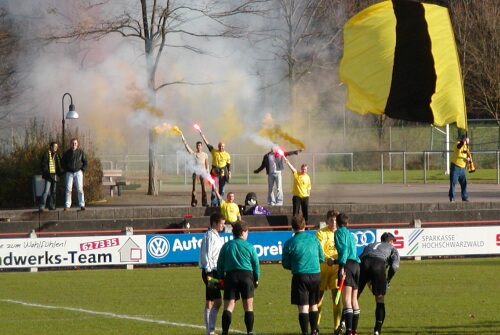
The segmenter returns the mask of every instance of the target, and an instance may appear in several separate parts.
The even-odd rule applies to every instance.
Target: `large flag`
[[[440,6],[404,0],[383,1],[367,8],[352,17],[344,26],[344,50],[339,69],[340,80],[347,85],[348,93],[346,107],[351,110],[363,115],[369,113],[384,114],[392,118],[425,123],[441,126],[456,122],[457,127],[466,129],[466,117],[463,88],[460,66],[453,32],[448,10]]]

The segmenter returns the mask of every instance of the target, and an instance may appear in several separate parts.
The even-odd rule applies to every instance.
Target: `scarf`
[[[56,172],[56,170],[52,154],[49,149],[48,155],[49,157],[49,173],[51,174],[55,174]]]

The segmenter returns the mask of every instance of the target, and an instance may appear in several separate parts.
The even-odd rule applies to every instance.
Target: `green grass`
[[[316,184],[381,184],[382,175],[380,171],[342,171],[318,172],[313,175],[310,170],[309,174]],[[479,169],[474,173],[468,173],[467,178],[469,182],[480,183],[497,183],[497,173],[496,169]],[[259,184],[267,184],[267,178],[263,175],[250,175],[248,181],[246,175],[235,174],[231,181],[232,184],[247,184],[247,181],[252,185]],[[449,175],[444,174],[444,170],[428,170],[426,173],[426,183],[449,183]],[[403,183],[404,179],[403,170],[394,170],[392,171],[384,171],[383,175],[384,183]],[[424,172],[421,170],[406,170],[406,183],[424,183]],[[165,184],[184,184],[184,179],[177,176],[169,179]],[[283,184],[290,184],[291,180],[288,173],[284,175]],[[186,183],[190,186],[190,180]]]
[[[2,334],[168,334],[204,334],[203,321],[204,289],[201,283],[200,272],[196,267],[162,267],[164,268],[109,269],[27,272],[3,272],[0,293],[0,321]],[[384,327],[384,334],[432,334],[445,335],[470,333],[481,334],[500,334],[500,317],[498,310],[500,295],[497,280],[500,273],[500,257],[492,258],[403,261],[386,298],[387,317]],[[273,334],[277,335],[300,334],[296,307],[289,304],[290,273],[277,264],[263,264],[260,287],[256,290],[255,305],[255,330],[257,334]],[[361,312],[359,334],[371,334],[374,320],[374,301],[370,293],[365,291],[360,300]],[[332,329],[331,300],[326,300],[321,326],[322,333],[328,334]],[[232,328],[240,332],[244,330],[242,307],[238,301],[233,318]]]
[[[381,183],[382,175],[380,171],[355,171],[351,172],[347,171],[339,171],[341,172],[323,173],[319,173],[315,175],[315,182],[321,184],[327,184],[331,183],[336,184],[344,184],[346,183],[359,184]],[[474,173],[468,173],[467,178],[469,182],[484,183],[496,183],[497,179],[496,169],[482,169],[477,171]],[[427,183],[449,183],[449,175],[444,174],[444,171],[440,170],[427,170],[425,179]],[[403,183],[404,180],[403,171],[399,170],[397,171],[384,171],[383,176],[384,183]],[[406,170],[406,183],[424,183],[424,172],[421,170]]]

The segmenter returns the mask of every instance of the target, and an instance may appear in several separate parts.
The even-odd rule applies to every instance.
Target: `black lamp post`
[[[66,115],[66,119],[78,119],[79,117],[78,113],[76,112],[75,107],[73,103],[71,94],[69,93],[65,93],[62,98],[62,144],[63,152],[66,150],[65,145],[65,122],[64,103],[64,99],[67,94],[69,96],[71,100],[70,101],[69,110],[67,114]]]

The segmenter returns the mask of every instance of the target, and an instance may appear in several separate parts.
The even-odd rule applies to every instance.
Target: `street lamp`
[[[66,150],[65,145],[65,125],[64,104],[64,99],[67,94],[69,96],[71,100],[70,101],[69,110],[67,114],[66,115],[66,119],[78,119],[79,117],[78,113],[76,112],[75,107],[73,103],[71,94],[69,93],[65,93],[62,98],[62,145],[63,151]]]

